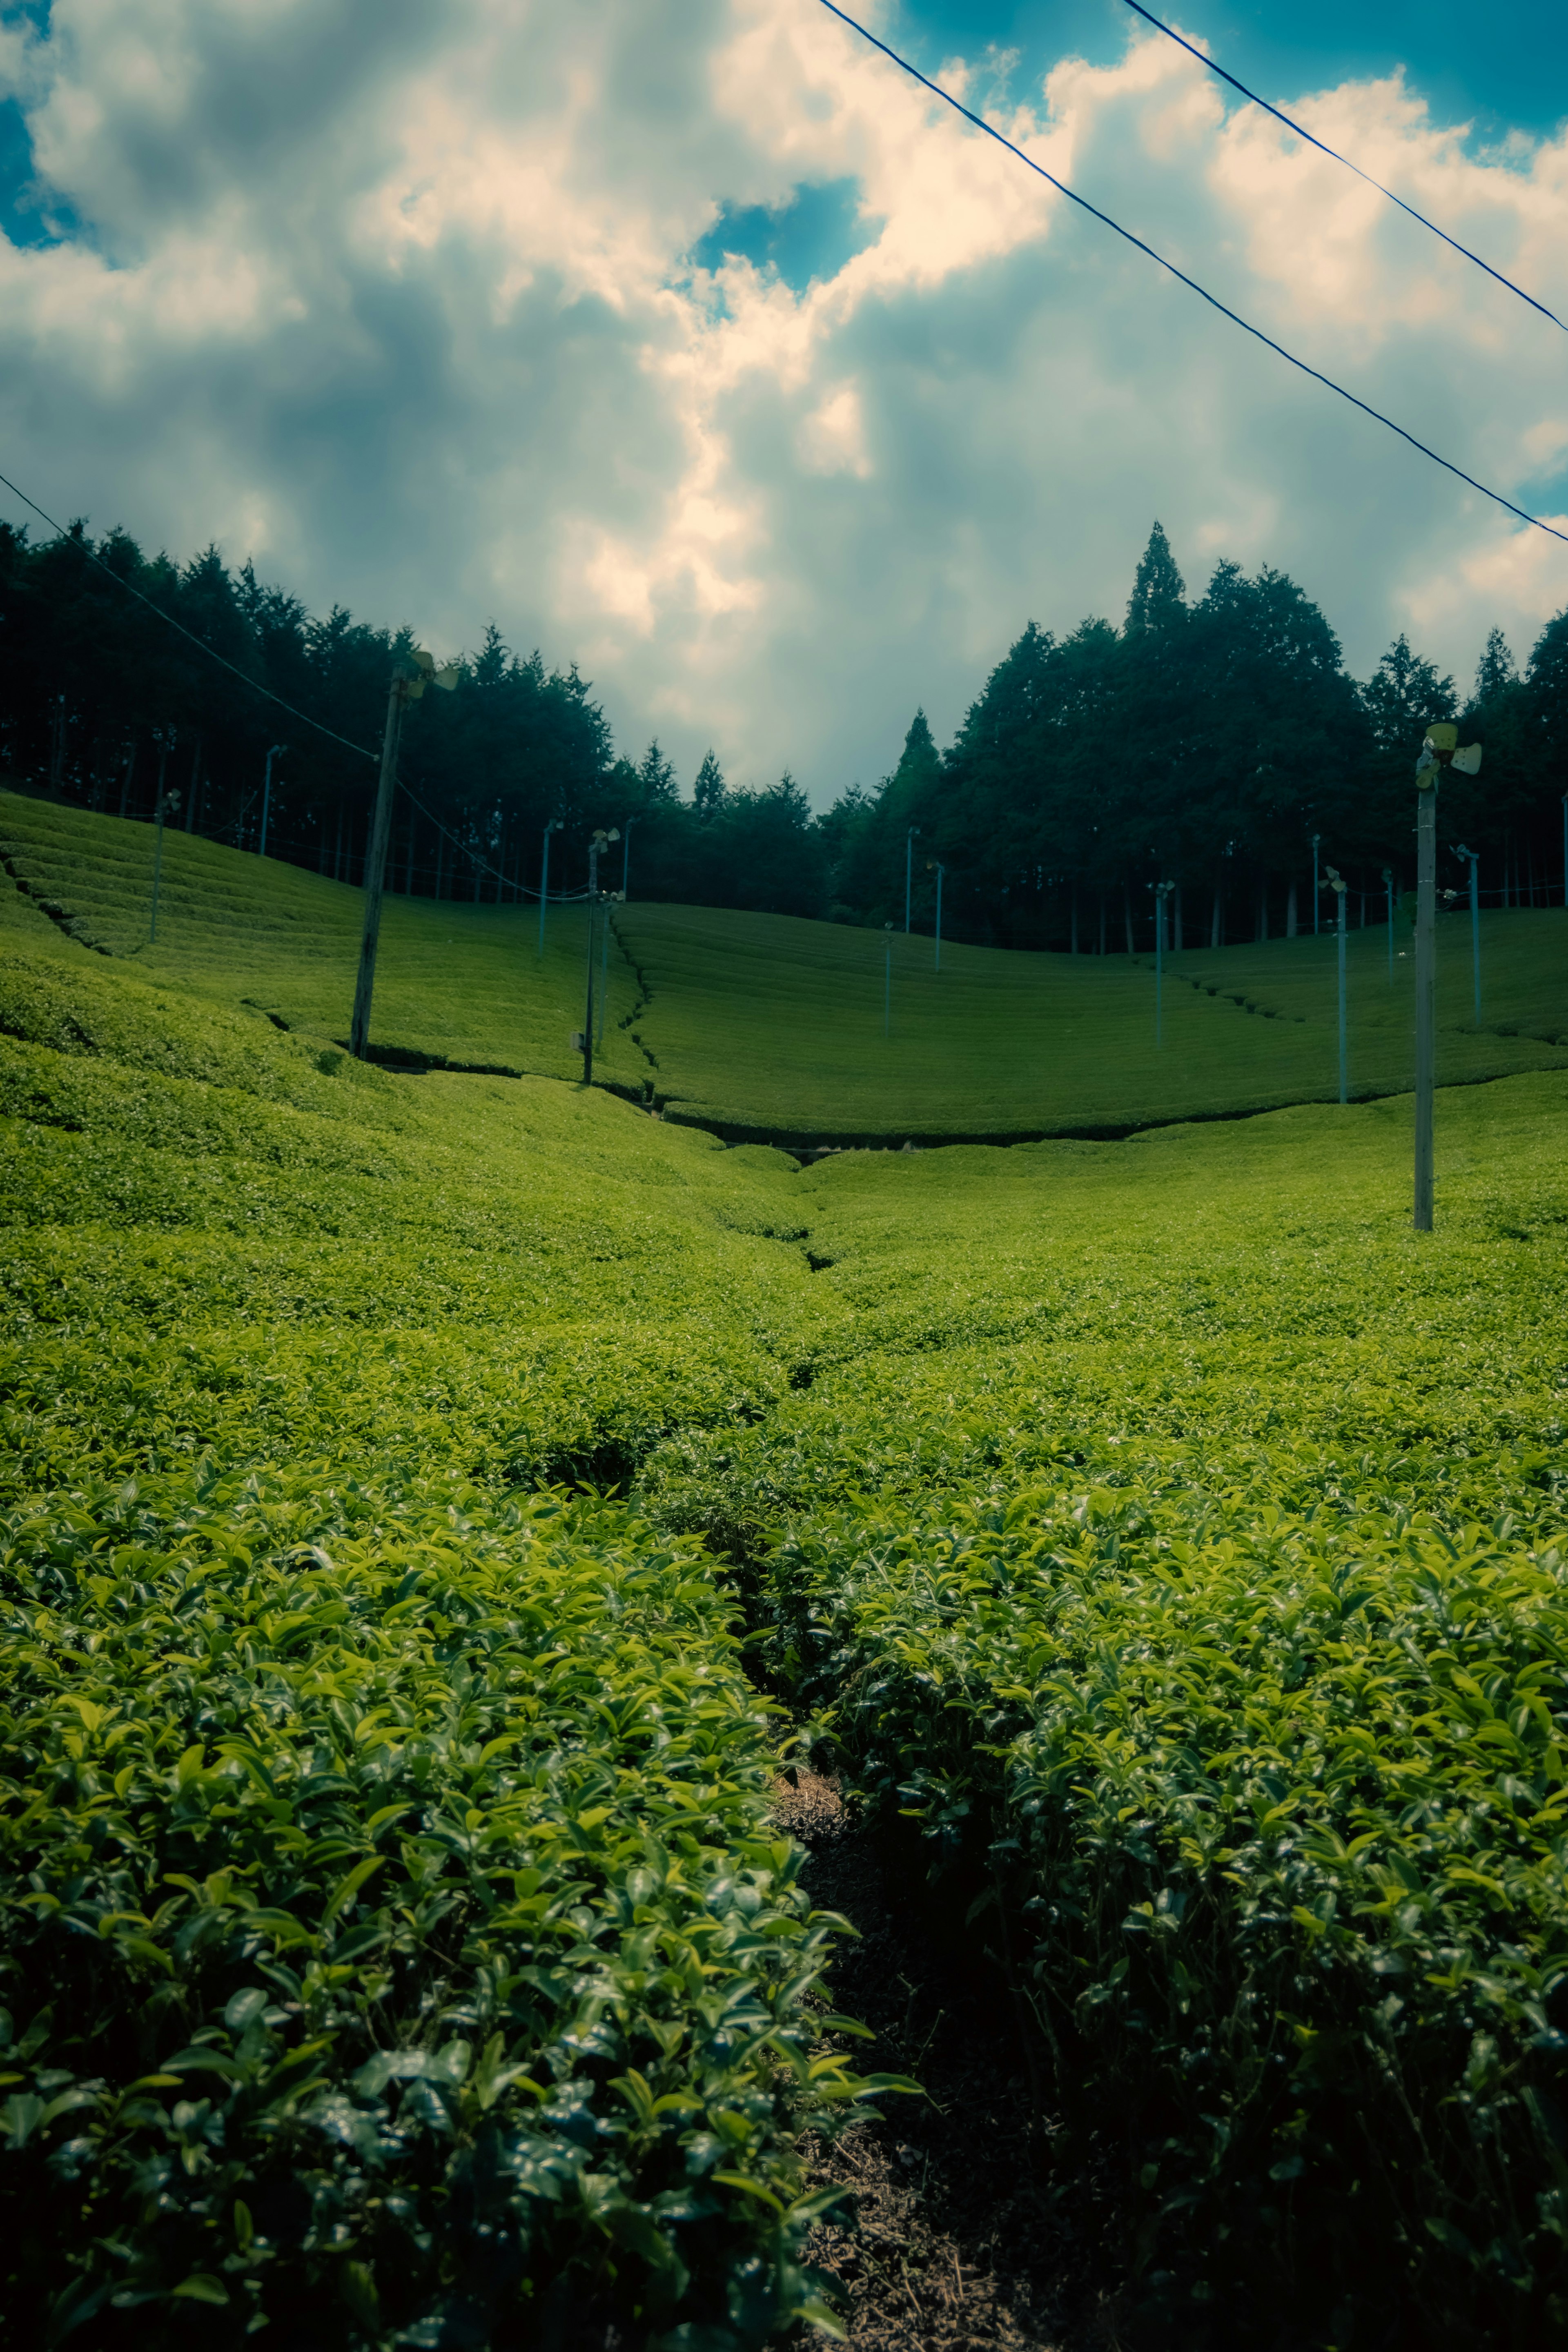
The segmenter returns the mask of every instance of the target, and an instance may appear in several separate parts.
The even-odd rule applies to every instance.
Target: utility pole
[[[269,748],[267,754],[264,782],[263,806],[261,814],[258,856],[265,857],[268,826],[270,789],[274,760],[289,747],[279,744]]]
[[[1425,768],[1417,768],[1417,905],[1415,936],[1415,1043],[1416,1055],[1414,1223],[1417,1232],[1433,1230],[1433,1122],[1435,1072],[1435,988],[1436,824],[1436,785],[1440,769],[1435,756],[1424,752]]]
[[[595,1016],[594,973],[595,937],[595,919],[599,911],[600,897],[598,866],[600,851],[621,837],[618,830],[607,832],[602,828],[595,831],[589,841],[589,867],[585,1013],[582,1041],[584,1087],[592,1084]],[[605,947],[605,985],[607,990],[607,931]],[[599,1011],[602,1038],[602,1003]]]
[[[155,814],[155,845],[149,940],[150,944],[156,942],[163,830],[166,809],[178,808],[179,793],[171,794],[165,801],[164,783],[169,744],[166,737],[161,741]]]
[[[1479,771],[1482,748],[1478,744],[1457,750],[1457,729],[1452,722],[1436,722],[1427,730],[1417,768],[1417,904],[1415,953],[1416,1008],[1416,1059],[1414,1221],[1415,1231],[1429,1232],[1433,1229],[1434,1159],[1433,1121],[1435,1081],[1436,878],[1436,813],[1437,783],[1444,765],[1451,764],[1469,775]]]
[[[545,921],[548,898],[548,877],[550,845],[550,836],[554,830],[562,829],[563,821],[558,818],[548,822],[543,828],[542,864],[540,899],[540,918],[538,956],[542,961],[545,943]]]
[[[587,905],[587,921],[586,988],[584,1024],[578,1040],[583,1055],[583,1083],[585,1087],[592,1085],[595,1017],[594,962],[596,894],[591,886]]]
[[[61,799],[65,733],[65,698],[63,694],[55,698],[55,707],[51,717],[48,785],[50,799]]]
[[[364,870],[365,908],[360,961],[351,1027],[351,1051],[359,1060],[366,1057],[382,908],[385,863],[397,782],[397,761],[403,719],[407,704],[421,698],[427,681],[451,691],[459,677],[456,665],[437,672],[432,656],[419,648],[411,655],[418,672],[412,678],[395,670],[390,684],[379,780]]]
[[[1478,1031],[1481,1024],[1481,992],[1479,919],[1479,885],[1478,878],[1479,853],[1471,852],[1465,845],[1457,845],[1457,854],[1469,862],[1469,894],[1471,913],[1474,1019]]]
[[[1155,1040],[1157,1050],[1163,1046],[1163,961],[1165,909],[1166,902],[1175,886],[1166,880],[1153,887],[1155,901],[1156,1031]]]
[[[917,825],[911,825],[907,829],[906,843],[906,882],[904,930],[906,935],[910,934],[911,924],[912,842],[921,830]]]
[[[1329,866],[1325,869],[1337,900],[1338,1030],[1339,1057],[1339,1101],[1342,1106],[1348,1102],[1348,1054],[1346,973],[1346,924],[1347,884],[1335,867]]]
[[[1385,866],[1382,870],[1382,877],[1384,883],[1387,903],[1387,936],[1388,971],[1390,982],[1394,977],[1394,917],[1393,868]]]
[[[607,905],[602,920],[602,965],[598,1023],[598,1044],[603,1046],[608,991],[608,957],[611,930],[611,920]]]

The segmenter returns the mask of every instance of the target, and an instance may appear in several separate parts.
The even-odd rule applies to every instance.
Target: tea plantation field
[[[1022,954],[944,943],[938,972],[931,940],[730,910],[634,904],[615,913],[606,1018],[595,1077],[733,1139],[784,1143],[1116,1134],[1137,1127],[1338,1097],[1335,944],[1328,935],[1219,950],[1190,949],[1166,961],[1161,1045],[1155,1043],[1153,959]],[[346,1039],[363,904],[357,889],[175,832],[165,832],[158,943],[148,945],[153,829],[0,792],[0,857],[79,936],[192,991],[261,1009],[294,1028]],[[581,906],[552,907],[541,961],[536,908],[402,898],[387,898],[372,1034],[379,1050],[476,1066],[572,1078],[581,1069],[568,1045],[584,1014],[585,917]],[[1445,1084],[1568,1066],[1568,923],[1561,910],[1513,910],[1483,916],[1484,1022],[1473,1024],[1468,914],[1444,917],[1440,960],[1438,1070]],[[1396,953],[1392,980],[1382,927],[1350,934],[1350,1089],[1354,1098],[1399,1092],[1412,1086],[1413,958]]]
[[[347,1039],[364,903],[360,889],[165,827],[156,945],[149,944],[154,828],[0,791],[0,856],[35,905],[48,905],[61,931],[191,992],[259,1011],[326,1039]],[[581,1074],[569,1037],[582,1024],[585,994],[586,915],[581,904],[551,907],[541,961],[537,908],[407,898],[389,890],[384,904],[372,1037],[380,1051],[565,1078]],[[595,1074],[637,1093],[651,1067],[624,1028],[637,997],[636,979],[624,957],[612,952],[604,1045]],[[13,922],[32,912],[26,906],[5,909]]]
[[[1316,1104],[1130,1138],[795,1158],[677,1125],[547,1076],[402,1075],[350,1061],[317,956],[237,909],[198,953],[94,954],[36,898],[0,898],[4,1517],[0,1531],[0,2295],[19,2343],[226,2347],[267,2324],[289,2346],[497,2345],[614,2326],[671,2352],[736,2352],[833,2312],[801,2249],[818,2210],[800,2139],[903,2089],[858,2074],[831,2008],[836,1921],[813,1913],[770,1807],[780,1759],[805,1750],[839,1769],[1023,2012],[1064,2176],[1091,2150],[1116,2168],[1133,2294],[1157,2340],[1535,2346],[1568,2325],[1568,1552],[1567,1073],[1537,1068],[1439,1097],[1437,1232],[1408,1230],[1409,1101]],[[508,910],[482,909],[423,964],[447,1036],[487,1040]],[[334,886],[292,876],[315,940]],[[1289,1029],[1231,1006],[1238,1033]]]
[[[743,1138],[795,1142],[1115,1133],[1141,1125],[1338,1098],[1336,943],[1327,936],[1172,955],[1164,964],[1161,1043],[1156,1045],[1154,958],[1037,956],[943,943],[939,972],[931,940],[742,912],[631,905],[616,923],[648,996],[637,1033],[657,1065],[656,1088],[672,1113]],[[1468,919],[1444,918],[1440,960],[1438,1072],[1444,1084],[1568,1065],[1568,924],[1561,912],[1515,910],[1482,919],[1488,986],[1480,1030],[1473,1026]],[[1413,957],[1398,958],[1390,980],[1384,931],[1365,930],[1348,940],[1351,1096],[1398,1093],[1413,1085]]]

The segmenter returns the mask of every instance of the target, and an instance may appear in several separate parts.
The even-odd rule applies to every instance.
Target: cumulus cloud
[[[68,232],[29,247],[0,243],[0,427],[12,470],[50,504],[184,551],[213,539],[307,598],[414,624],[444,649],[473,643],[492,614],[513,644],[582,661],[628,746],[657,731],[688,776],[710,740],[735,775],[762,782],[788,764],[820,798],[888,769],[917,701],[942,737],[1026,616],[1060,630],[1090,610],[1117,616],[1152,517],[1160,515],[1194,585],[1220,553],[1289,569],[1323,604],[1363,673],[1401,627],[1464,675],[1494,621],[1523,649],[1568,593],[1568,550],[1523,529],[1260,349],[921,93],[809,0],[56,0],[46,35],[0,37],[0,79],[27,113],[42,205]],[[1193,59],[1150,37],[1109,67],[1068,58],[995,119],[1014,140],[1281,341],[1520,503],[1568,506],[1562,335],[1258,110],[1234,110]],[[1568,137],[1478,153],[1396,78],[1287,98],[1308,124],[1561,310],[1568,307]],[[711,253],[715,222],[847,181],[858,190],[859,248],[816,278]],[[943,73],[987,102],[998,61],[954,59]]]

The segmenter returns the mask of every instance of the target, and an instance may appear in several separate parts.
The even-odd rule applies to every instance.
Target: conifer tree
[[[1453,677],[1439,675],[1433,665],[1415,654],[1403,633],[1380,659],[1376,672],[1361,692],[1381,751],[1396,758],[1407,752],[1412,761],[1417,754],[1425,727],[1434,720],[1456,718],[1458,706]]]
[[[1170,630],[1185,616],[1184,584],[1162,524],[1157,520],[1153,523],[1146,549],[1138,565],[1127,610],[1124,635],[1130,638]]]
[[[700,817],[710,818],[723,806],[727,794],[726,780],[710,747],[705,753],[696,779],[693,790],[693,806]]]
[[[679,796],[672,763],[662,755],[658,740],[653,739],[637,772],[642,794],[642,804],[645,808],[678,802]]]
[[[1489,633],[1484,650],[1478,664],[1472,701],[1475,705],[1483,706],[1492,701],[1504,688],[1517,681],[1517,670],[1511,653],[1500,630],[1494,626]]]

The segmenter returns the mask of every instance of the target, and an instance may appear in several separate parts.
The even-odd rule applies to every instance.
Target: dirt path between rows
[[[864,2070],[913,2074],[929,2095],[882,2100],[883,2122],[855,2126],[834,2145],[810,2144],[813,2186],[842,2181],[855,2189],[857,2225],[817,2230],[810,2258],[841,2284],[855,2352],[1133,2352],[1137,2342],[1121,2287],[1118,2219],[1107,2162],[1058,2178],[1052,2163],[1053,2123],[1036,2110],[1001,1971],[973,1958],[973,1942],[944,1953],[923,1933],[875,1833],[847,1823],[833,1787],[804,1770],[781,1790],[777,1817],[811,1852],[805,1882],[816,1906],[843,1913],[860,1932],[835,1964],[830,1990],[837,2009],[873,2028],[878,2041],[852,2045]]]

